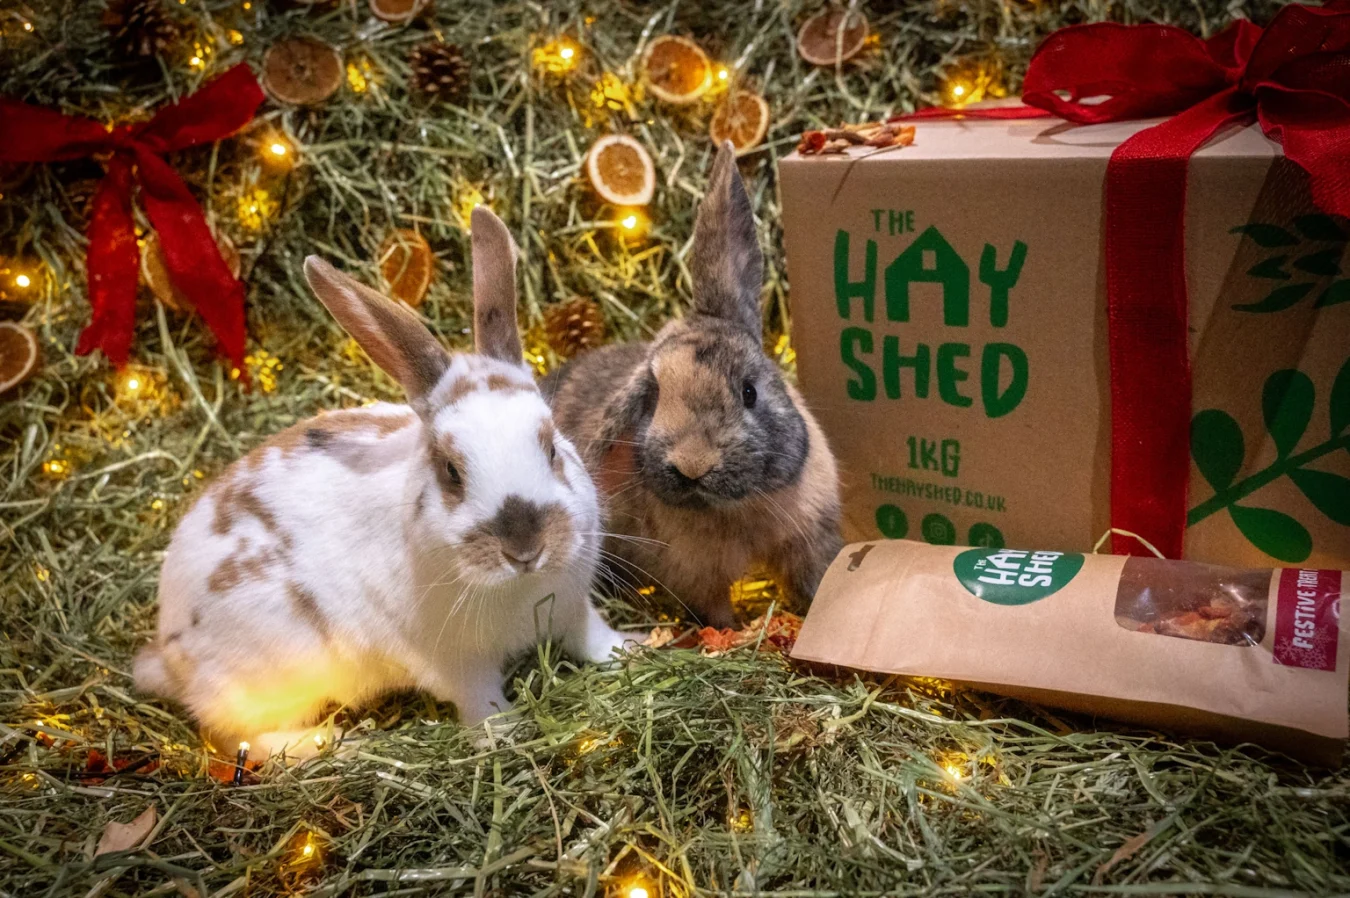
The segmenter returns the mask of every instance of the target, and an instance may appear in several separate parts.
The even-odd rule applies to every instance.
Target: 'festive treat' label
[[[1282,665],[1334,672],[1336,666],[1340,615],[1339,600],[1342,572],[1329,570],[1284,569],[1280,573],[1277,604],[1276,636],[1274,647],[1274,661]]]

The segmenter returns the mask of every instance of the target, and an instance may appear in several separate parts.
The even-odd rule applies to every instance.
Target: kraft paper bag
[[[871,671],[945,679],[1047,704],[1225,740],[1260,742],[1304,758],[1336,764],[1347,735],[1347,681],[1350,674],[1350,639],[1339,613],[1350,579],[1341,571],[1304,568],[1253,570],[1161,559],[1024,550],[949,547],[899,540],[848,545],[825,574],[792,653],[794,659]]]
[[[1103,187],[1111,151],[1151,121],[1080,127],[1044,120],[920,122],[913,147],[891,150],[855,148],[840,156],[788,156],[779,166],[799,387],[840,460],[846,539],[910,538],[943,545],[1033,545],[1064,551],[1088,551],[1110,525],[1110,385],[1103,249]],[[1185,558],[1246,567],[1350,568],[1350,222],[1320,214],[1310,200],[1306,175],[1254,126],[1223,133],[1191,158],[1187,202],[1186,246],[1193,412]]]

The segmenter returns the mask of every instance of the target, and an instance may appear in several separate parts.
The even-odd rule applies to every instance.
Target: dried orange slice
[[[431,249],[425,238],[414,230],[398,229],[389,234],[380,248],[379,267],[390,296],[413,308],[420,307],[431,284],[435,260]]]
[[[337,49],[319,40],[307,37],[292,37],[278,41],[269,48],[263,59],[263,84],[271,95],[281,102],[296,105],[312,105],[324,101],[337,91],[346,76],[342,58]]]
[[[38,368],[40,361],[40,353],[38,341],[32,331],[16,322],[6,321],[0,323],[0,393],[4,393],[27,380]]]
[[[382,20],[393,23],[403,23],[412,20],[429,5],[429,0],[369,0],[369,6],[373,15]]]
[[[697,44],[687,38],[671,35],[656,37],[647,47],[641,57],[641,70],[648,88],[659,100],[676,105],[690,104],[702,97],[712,85],[712,66],[706,54]]]
[[[177,312],[188,312],[195,308],[195,304],[172,284],[157,234],[152,232],[145,239],[141,248],[141,276],[154,296],[170,309]],[[224,234],[216,235],[216,243],[231,274],[237,278],[240,272],[241,262],[239,254],[232,242]]]
[[[856,55],[863,47],[868,33],[867,19],[859,12],[832,8],[824,10],[807,20],[798,32],[797,49],[802,58],[815,65],[832,66],[849,59]],[[843,31],[842,43],[838,37],[842,27]]]
[[[769,125],[770,111],[767,103],[763,97],[749,91],[735,91],[721,103],[711,119],[709,131],[714,142],[719,146],[729,139],[738,155],[756,147],[764,138]]]
[[[593,187],[608,202],[621,206],[641,206],[651,202],[655,187],[655,171],[653,162],[645,147],[637,140],[626,135],[612,134],[600,137],[588,152],[586,170]]]

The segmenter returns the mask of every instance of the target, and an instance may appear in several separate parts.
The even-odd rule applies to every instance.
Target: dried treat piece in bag
[[[1264,637],[1271,582],[1270,571],[1258,571],[1195,563],[1182,565],[1163,559],[1139,557],[1126,559],[1117,588],[1115,610],[1116,621],[1123,627],[1134,631],[1229,645],[1258,645]]]

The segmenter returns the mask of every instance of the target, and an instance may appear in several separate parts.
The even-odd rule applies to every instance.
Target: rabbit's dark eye
[[[453,462],[446,462],[445,467],[446,473],[451,483],[458,485],[462,484],[462,478],[460,472]]]
[[[757,392],[753,383],[747,379],[743,384],[742,397],[744,406],[748,409],[753,408],[757,400]]]
[[[551,442],[548,448],[549,456],[549,460],[551,464],[556,462],[557,456],[557,452],[556,445]]]

